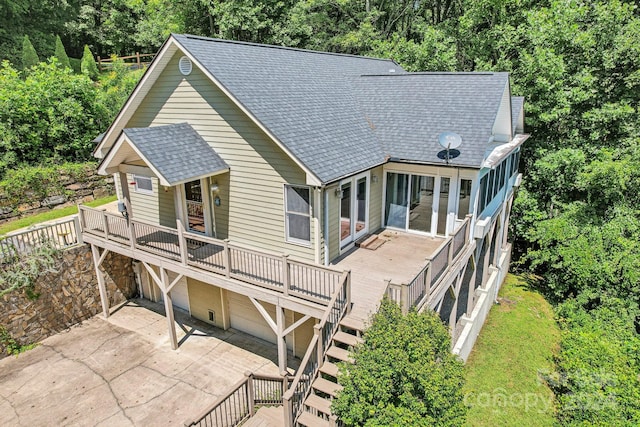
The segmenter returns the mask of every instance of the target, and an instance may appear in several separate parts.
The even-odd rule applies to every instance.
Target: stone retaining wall
[[[87,168],[84,175],[80,178],[69,175],[61,174],[55,186],[47,190],[50,195],[41,199],[34,194],[24,194],[21,198],[24,202],[13,202],[7,195],[0,193],[0,223],[23,216],[36,214],[77,204],[84,203],[115,194],[114,180],[113,176],[101,176],[91,168]]]
[[[90,247],[85,245],[65,250],[60,254],[60,261],[57,267],[58,272],[45,274],[38,278],[33,291],[40,296],[32,301],[22,289],[0,297],[0,327],[4,328],[12,338],[22,345],[38,342],[49,336],[66,329],[101,312],[102,308]],[[109,253],[102,265],[106,273],[105,278],[111,306],[121,303],[134,296],[137,292],[130,258],[114,253]],[[6,356],[6,349],[0,341],[0,359]]]

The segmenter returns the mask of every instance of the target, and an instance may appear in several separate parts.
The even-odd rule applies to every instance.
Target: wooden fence
[[[121,60],[131,69],[141,69],[149,65],[155,56],[155,54],[144,54],[136,53],[135,55],[118,57],[114,56],[109,58],[103,58],[97,57],[98,69],[101,71],[106,71],[112,69],[113,65],[116,60]]]

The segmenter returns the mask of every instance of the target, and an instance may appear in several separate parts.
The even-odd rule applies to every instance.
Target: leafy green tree
[[[6,60],[0,68],[0,145],[3,155],[0,161],[0,168],[11,168],[23,163],[37,164],[47,159],[76,161],[89,159],[92,147],[91,140],[107,126],[109,117],[98,96],[99,90],[88,77],[81,75],[74,75],[70,69],[60,67],[53,57],[51,62],[37,64],[23,80],[17,71]]]
[[[61,40],[59,36],[56,36],[55,45],[55,51],[54,55],[56,58],[60,66],[71,69],[70,62],[64,47]]]
[[[640,314],[637,305],[620,299],[597,296],[589,299],[582,298],[562,304],[558,310],[559,323],[562,329],[560,350],[556,359],[557,371],[548,376],[547,381],[555,392],[558,405],[558,418],[561,426],[588,425],[640,426],[640,335],[635,331],[634,323]]]
[[[36,65],[40,62],[40,60],[35,49],[32,44],[28,36],[29,35],[25,35],[23,39],[22,58],[22,66],[23,70],[27,70]]]
[[[87,45],[85,45],[83,55],[81,61],[81,72],[93,80],[97,80],[99,73],[96,62],[91,51]]]
[[[450,339],[448,331],[436,314],[431,312],[419,314],[413,311],[403,317],[398,305],[385,297],[364,336],[364,343],[357,347],[353,355],[355,364],[342,364],[338,380],[344,387],[332,404],[332,410],[346,426],[451,426],[463,424],[466,412],[461,389],[464,382],[463,362],[450,352]]]

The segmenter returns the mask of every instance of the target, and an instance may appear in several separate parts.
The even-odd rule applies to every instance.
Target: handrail
[[[206,426],[219,425],[216,421],[227,426],[236,426],[254,414],[255,408],[264,405],[280,404],[283,393],[291,379],[287,376],[282,377],[266,375],[258,375],[251,372],[245,372],[245,378],[239,381],[231,387],[211,405],[192,420],[186,421],[183,425],[187,427],[196,426]]]
[[[316,377],[329,345],[331,338],[335,333],[343,316],[350,310],[351,303],[350,296],[350,271],[345,271],[341,277],[341,284],[332,297],[327,309],[318,324],[314,325],[314,334],[296,374],[289,388],[283,395],[283,402],[285,414],[285,426],[290,427],[294,426],[303,408],[302,404],[311,390],[311,383]],[[335,317],[331,323],[331,316]],[[329,331],[326,326],[330,325]],[[339,296],[344,297],[342,301]]]
[[[407,283],[396,284],[387,279],[387,287],[385,292],[391,299],[399,304],[405,314],[412,306],[418,306],[427,301],[433,292],[438,289],[440,283],[443,279],[448,268],[456,262],[463,251],[462,249],[469,245],[469,235],[468,231],[471,220],[471,215],[467,215],[464,220],[453,232],[431,255],[426,258],[427,263],[413,279]],[[443,266],[438,265],[438,270],[434,272],[434,265],[437,261],[438,264],[442,263],[442,257],[446,255]],[[461,234],[463,238],[463,244],[459,247],[455,246]]]
[[[250,248],[237,243],[189,232],[185,230],[181,222],[177,221],[177,229],[134,219],[126,219],[115,214],[81,205],[78,210],[83,232],[111,242],[127,246],[133,251],[144,251],[176,261],[185,266],[189,266],[218,274],[263,288],[289,295],[325,306],[331,302],[331,297],[340,286],[340,279],[343,272],[336,269],[304,261],[291,259],[286,255]]]

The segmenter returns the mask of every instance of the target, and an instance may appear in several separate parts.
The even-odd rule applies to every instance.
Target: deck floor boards
[[[440,237],[432,237],[391,230],[383,230],[378,237],[387,241],[375,250],[356,248],[347,253],[331,264],[340,269],[351,269],[351,296],[353,304],[351,315],[367,323],[371,315],[376,311],[386,289],[385,280],[391,279],[394,284],[407,283],[415,277],[426,263],[426,258],[435,252],[445,239]]]

